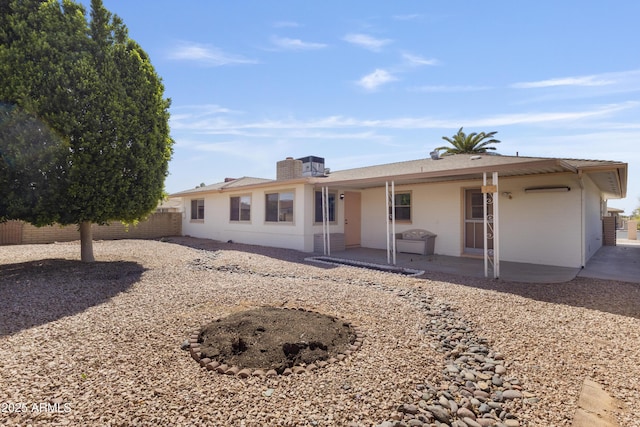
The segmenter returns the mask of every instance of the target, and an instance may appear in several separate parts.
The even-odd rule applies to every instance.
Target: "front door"
[[[358,192],[345,192],[344,195],[345,217],[344,234],[345,232],[345,245],[347,248],[358,247],[361,245],[361,194]]]
[[[467,189],[465,192],[465,208],[464,231],[464,253],[482,253],[484,246],[484,220],[483,195],[480,189]],[[493,212],[492,205],[489,205],[489,216],[492,217]],[[493,240],[489,240],[489,249],[493,249]]]

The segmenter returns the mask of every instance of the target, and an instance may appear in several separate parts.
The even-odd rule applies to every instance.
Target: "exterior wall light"
[[[546,187],[534,187],[526,188],[524,189],[525,193],[530,193],[551,192],[566,192],[570,191],[571,188],[567,186],[548,186]]]

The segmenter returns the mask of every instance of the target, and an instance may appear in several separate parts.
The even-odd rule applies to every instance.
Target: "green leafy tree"
[[[64,180],[64,166],[66,146],[63,139],[37,118],[22,111],[19,107],[0,104],[0,188],[2,192],[0,199],[0,221],[11,218],[20,218],[33,224],[43,225],[50,224],[52,217],[50,212],[57,212],[59,189]]]
[[[14,211],[0,212],[0,216],[22,219],[40,225],[46,223],[79,224],[81,237],[81,260],[94,261],[92,243],[91,224],[117,220],[130,223],[145,217],[154,209],[162,198],[173,142],[169,135],[168,118],[169,100],[163,97],[164,88],[147,55],[136,42],[130,39],[122,21],[104,8],[101,0],[92,0],[90,19],[88,23],[83,7],[71,1],[0,0],[0,11],[7,13],[0,21],[4,29],[0,33],[0,73],[8,78],[0,81],[0,99],[17,106],[48,124],[52,133],[63,137],[64,157],[58,164],[56,179],[48,181],[51,191],[44,192],[37,209],[38,221]]]
[[[496,150],[496,148],[490,145],[500,143],[497,139],[493,138],[497,131],[486,133],[485,132],[464,134],[462,126],[457,133],[451,137],[444,136],[441,138],[448,142],[452,146],[442,146],[435,149],[437,151],[445,150],[445,154],[464,154],[485,153],[489,150]]]

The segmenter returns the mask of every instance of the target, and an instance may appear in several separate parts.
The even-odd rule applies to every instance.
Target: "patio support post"
[[[395,222],[395,182],[391,181],[391,186],[390,188],[388,180],[385,184],[385,201],[386,199],[385,208],[386,225],[387,247],[387,263],[390,264],[396,265],[396,261]],[[390,210],[392,214],[388,214]]]
[[[387,264],[390,264],[391,260],[390,259],[390,243],[389,238],[390,240],[389,219],[389,184],[388,180],[385,184],[385,206],[386,238],[387,260]]]
[[[486,193],[487,179],[486,172],[483,172],[483,183],[482,187],[483,203],[483,248],[484,270],[484,274],[485,278],[488,277],[489,256],[488,245],[488,220],[487,191]]]
[[[483,215],[484,237],[483,245],[484,247],[484,269],[485,277],[489,277],[489,266],[491,265],[493,272],[493,279],[499,278],[499,263],[500,259],[499,254],[499,209],[498,186],[498,172],[493,172],[490,186],[487,182],[487,173],[483,172],[483,184],[482,188],[483,200]],[[493,249],[489,249],[490,240],[493,245]],[[489,206],[492,206],[492,213],[489,213]]]
[[[323,245],[324,255],[330,255],[330,241],[329,218],[328,187],[322,187],[322,206],[323,228]]]
[[[396,241],[395,237],[396,233],[395,208],[395,183],[393,180],[391,183],[391,214],[392,224],[391,237],[392,247],[393,261],[393,265],[396,265]]]
[[[500,274],[500,248],[499,229],[500,225],[499,206],[498,179],[498,172],[493,172],[492,182],[495,187],[495,191],[492,196],[494,203],[493,237],[494,249],[494,278],[499,278]]]

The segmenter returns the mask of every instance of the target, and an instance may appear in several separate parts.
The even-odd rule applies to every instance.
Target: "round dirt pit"
[[[348,322],[334,317],[310,311],[269,307],[263,307],[237,313],[217,320],[205,326],[199,334],[201,356],[226,365],[252,369],[273,370],[280,374],[287,368],[300,365],[304,366],[331,358],[347,350],[356,338],[356,331]]]

